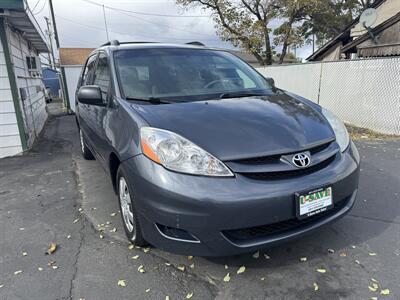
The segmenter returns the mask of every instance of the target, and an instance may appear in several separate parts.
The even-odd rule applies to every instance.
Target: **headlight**
[[[336,116],[331,112],[330,111],[323,108],[322,107],[322,112],[323,114],[330,124],[335,134],[337,143],[339,144],[341,152],[345,151],[348,146],[350,141],[348,132],[343,122]]]
[[[166,168],[178,172],[190,174],[210,176],[233,176],[233,174],[223,163],[213,156],[188,140],[175,133],[165,130],[149,127],[143,127],[140,129],[141,141],[141,146],[143,154],[153,161],[162,165]]]

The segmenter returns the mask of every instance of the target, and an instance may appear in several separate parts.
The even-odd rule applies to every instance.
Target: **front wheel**
[[[124,227],[127,237],[129,241],[138,246],[143,246],[147,245],[146,241],[144,240],[138,218],[135,210],[133,194],[130,192],[127,179],[122,167],[120,166],[117,173],[118,191],[118,196],[121,214]]]

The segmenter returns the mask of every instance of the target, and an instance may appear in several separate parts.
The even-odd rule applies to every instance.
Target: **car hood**
[[[329,124],[317,109],[306,103],[285,93],[263,96],[194,102],[154,105],[132,105],[137,112],[153,127],[172,131],[186,138],[223,161],[296,152],[309,148],[334,138],[334,134]]]

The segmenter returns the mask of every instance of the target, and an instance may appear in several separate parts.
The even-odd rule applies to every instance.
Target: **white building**
[[[47,118],[46,108],[39,53],[49,52],[43,33],[24,0],[0,1],[0,121],[0,158],[17,154],[31,147],[34,141],[41,131]]]
[[[69,106],[72,111],[75,112],[75,94],[79,77],[83,66],[85,63],[90,53],[96,49],[92,48],[60,48],[59,50],[61,70],[65,73],[66,90],[65,95],[66,101],[69,101]]]

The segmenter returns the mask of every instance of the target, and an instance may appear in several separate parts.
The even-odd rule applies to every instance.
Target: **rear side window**
[[[89,57],[82,77],[82,85],[89,85],[91,84],[91,80],[95,64],[97,55],[92,55],[94,56]]]
[[[103,98],[103,102],[107,102],[109,88],[110,82],[110,72],[108,64],[107,56],[103,53],[100,53],[97,64],[93,79],[93,85],[96,85],[100,87],[102,94]]]

